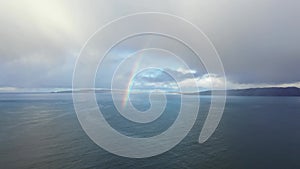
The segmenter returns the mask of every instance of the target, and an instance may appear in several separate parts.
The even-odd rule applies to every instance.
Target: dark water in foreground
[[[300,168],[300,97],[228,97],[224,115],[216,131],[210,139],[203,144],[198,144],[197,140],[209,105],[209,96],[201,99],[201,109],[197,120],[193,128],[186,138],[176,147],[165,153],[154,157],[143,159],[132,159],[116,156],[105,151],[92,142],[82,129],[77,119],[70,94],[0,94],[0,169],[55,168],[68,168],[72,169],[91,168],[131,168],[181,168],[204,168],[221,169],[225,168],[232,169],[268,169],[275,169]],[[106,117],[115,128],[128,135],[132,135],[132,131],[128,130],[129,123],[121,122],[125,119],[119,118],[112,107],[105,103],[102,108],[107,112]],[[166,130],[176,115],[171,113],[166,115],[156,125]],[[149,136],[154,135],[147,128],[139,127],[143,132],[136,132],[142,135]],[[175,102],[170,102],[169,111],[179,109]],[[157,133],[163,132],[158,129]]]

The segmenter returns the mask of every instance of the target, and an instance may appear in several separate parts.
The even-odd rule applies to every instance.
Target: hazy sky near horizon
[[[70,88],[72,84],[72,75],[77,56],[81,48],[89,37],[99,28],[110,21],[122,16],[138,12],[162,12],[177,15],[186,19],[198,26],[208,36],[215,46],[223,63],[229,86],[233,88],[263,86],[300,86],[300,73],[299,69],[300,57],[300,23],[299,19],[300,13],[300,1],[296,0],[247,0],[243,1],[239,0],[196,0],[184,1],[134,0],[126,1],[118,0],[92,1],[43,0],[37,1],[31,0],[27,1],[11,0],[11,1],[0,1],[0,88]],[[198,74],[197,78],[200,84],[206,81],[207,76]],[[217,80],[222,80],[223,77],[213,76]],[[184,73],[184,70],[178,69],[178,73]]]

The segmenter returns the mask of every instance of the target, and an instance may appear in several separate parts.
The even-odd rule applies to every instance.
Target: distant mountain
[[[240,89],[236,89],[228,90],[226,91],[228,96],[300,96],[300,88],[294,87],[288,87],[284,88],[280,87],[271,87],[269,88],[258,88]],[[195,93],[193,94],[207,95],[211,95],[211,91],[205,91],[201,92]],[[220,94],[225,92],[221,90],[215,90],[216,94]]]

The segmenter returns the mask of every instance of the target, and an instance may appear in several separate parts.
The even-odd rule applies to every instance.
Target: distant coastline
[[[294,87],[271,87],[267,88],[256,88],[240,89],[236,89],[226,90],[226,93],[227,96],[300,96],[300,88]],[[212,91],[204,91],[202,92],[197,92],[193,94],[207,95],[211,95]],[[217,94],[217,95],[225,92],[225,91],[221,90],[214,90],[215,94]]]
[[[238,89],[220,90],[214,90],[213,92],[217,95],[219,95],[225,92],[226,92],[226,95],[231,96],[300,96],[300,88],[294,87],[269,87],[267,88],[256,88]],[[60,91],[50,92],[53,93],[73,93],[71,92],[80,93],[91,92],[100,93],[111,92],[111,90],[109,89],[94,89],[96,90],[90,89],[84,89],[80,90],[74,90],[76,91],[70,90]],[[208,90],[209,91],[192,92],[188,93],[170,92],[170,94],[174,94],[174,93],[178,94],[189,95],[211,95],[212,91]],[[127,91],[117,90],[113,92],[118,92],[122,93]]]

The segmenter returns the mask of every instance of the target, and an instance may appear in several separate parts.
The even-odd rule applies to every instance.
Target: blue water
[[[193,128],[185,139],[176,147],[165,153],[154,157],[143,159],[133,159],[116,156],[105,151],[92,142],[82,129],[77,119],[73,106],[71,94],[0,94],[0,169],[59,168],[70,168],[74,169],[89,168],[119,168],[179,168],[244,169],[269,168],[273,169],[300,168],[300,97],[228,97],[223,117],[216,131],[210,139],[202,145],[197,142],[210,102],[208,97],[201,97],[201,106],[198,118]],[[150,126],[140,126],[125,121],[115,110],[110,100],[98,94],[99,104],[111,126],[126,135],[138,137],[146,137],[158,134],[166,130],[171,125],[177,115],[178,101],[175,96],[170,96],[167,108],[163,116]],[[139,107],[139,102],[135,102],[136,106]]]

